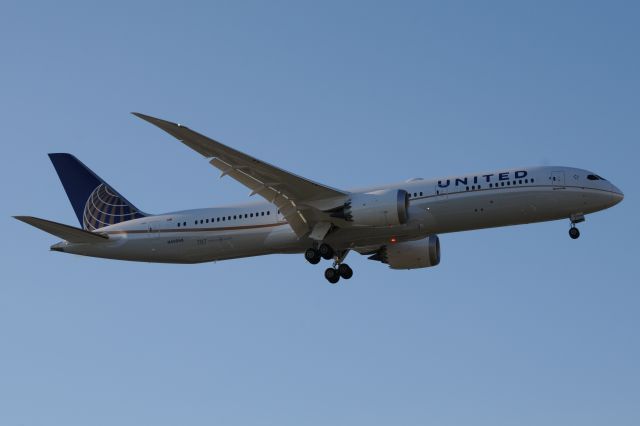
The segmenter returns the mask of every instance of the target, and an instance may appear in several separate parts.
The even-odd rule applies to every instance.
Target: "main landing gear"
[[[316,264],[320,262],[321,258],[321,256],[316,248],[310,248],[305,251],[305,258],[308,262],[312,264]]]
[[[336,284],[341,278],[346,279],[350,279],[353,275],[353,271],[347,264],[343,262],[347,255],[349,250],[337,252],[330,246],[324,243],[317,247],[308,248],[305,252],[305,259],[312,264],[318,264],[322,258],[327,260],[334,259],[333,266],[325,270],[324,277],[332,284]]]
[[[579,229],[575,226],[578,223],[584,222],[585,220],[584,214],[580,213],[578,214],[574,214],[570,216],[571,226],[569,231],[569,235],[571,239],[577,239],[580,237],[580,233]]]

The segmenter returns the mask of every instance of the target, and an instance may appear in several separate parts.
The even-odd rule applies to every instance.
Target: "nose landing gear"
[[[569,235],[571,239],[577,239],[580,237],[580,233],[579,229],[575,226],[578,223],[584,222],[585,220],[584,214],[580,213],[576,213],[578,214],[572,214],[570,218],[571,224],[570,230],[569,231]]]
[[[570,238],[575,239],[579,238],[580,234],[580,232],[578,228],[573,225],[572,226],[569,231],[569,234]]]

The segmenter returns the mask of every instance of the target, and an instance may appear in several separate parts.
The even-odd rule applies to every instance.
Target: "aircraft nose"
[[[613,191],[611,194],[612,200],[614,205],[619,203],[624,199],[624,195],[622,191],[614,185],[612,183],[611,187],[612,186]]]

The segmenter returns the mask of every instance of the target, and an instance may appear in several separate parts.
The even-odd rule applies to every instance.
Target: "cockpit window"
[[[589,180],[605,180],[605,179],[597,175],[595,175],[591,174],[587,176],[588,181]]]

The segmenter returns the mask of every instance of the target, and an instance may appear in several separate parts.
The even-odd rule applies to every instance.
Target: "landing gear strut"
[[[571,224],[570,231],[569,229],[569,234],[570,238],[574,239],[574,240],[579,238],[580,237],[580,233],[579,229],[575,226],[578,223],[584,222],[585,220],[584,214],[580,213],[576,214],[572,214],[570,218]]]

